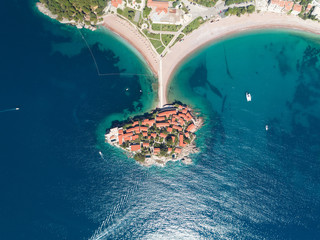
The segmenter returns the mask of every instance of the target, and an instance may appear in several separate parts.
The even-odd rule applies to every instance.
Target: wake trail
[[[9,109],[1,110],[0,113],[9,112],[13,111],[17,111],[21,109],[19,108],[13,108]]]
[[[125,206],[129,199],[134,193],[138,188],[139,180],[136,180],[133,186],[129,188],[127,192],[121,198],[118,204],[115,205],[111,211],[108,217],[104,220],[100,226],[89,240],[99,240],[106,236],[110,232],[109,230],[112,226],[116,220],[114,219],[119,210],[124,208],[122,207]]]

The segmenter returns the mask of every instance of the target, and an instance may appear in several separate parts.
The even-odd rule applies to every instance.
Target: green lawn
[[[135,12],[135,10],[128,7],[127,7],[123,10],[118,8],[117,11],[117,13],[123,16],[128,19],[132,22],[136,24],[133,20],[134,20]]]
[[[170,31],[175,32],[179,30],[182,26],[183,25],[179,25],[165,24],[152,24],[152,29],[156,31]]]
[[[165,45],[166,47],[168,45],[174,36],[175,35],[169,34],[161,34],[161,39],[162,41]]]
[[[155,39],[159,39],[160,41],[160,34],[158,34],[150,33],[147,29],[143,29],[144,34],[149,38]]]
[[[188,34],[195,30],[195,29],[199,28],[199,27],[203,22],[204,24],[204,19],[203,21],[202,17],[198,17],[185,27],[182,31],[183,33]]]
[[[159,54],[161,54],[165,48],[163,45],[162,47],[160,47],[157,49],[156,49]]]
[[[156,49],[161,46],[163,46],[161,42],[161,41],[150,39],[149,39],[152,44]]]
[[[176,43],[184,37],[184,34],[179,34],[179,35],[174,42],[170,47],[174,46]]]

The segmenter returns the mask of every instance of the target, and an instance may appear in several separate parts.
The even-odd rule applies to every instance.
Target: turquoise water
[[[190,58],[178,71],[172,84],[177,90],[169,96],[189,103],[199,110],[206,120],[206,125],[201,129],[197,141],[202,151],[193,157],[195,163],[187,167],[180,162],[170,163],[164,168],[156,167],[144,168],[118,150],[103,144],[104,131],[114,119],[121,119],[147,110],[153,107],[157,95],[152,88],[156,81],[134,50],[117,37],[102,29],[92,32],[62,25],[37,13],[34,8],[34,1],[16,1],[6,1],[2,17],[12,21],[3,24],[1,41],[2,51],[0,99],[0,190],[0,239],[216,239],[317,239],[320,234],[319,219],[320,214],[319,117],[319,43],[316,37],[284,32],[262,32],[229,39],[213,45]],[[253,101],[249,104],[245,100],[245,91],[251,91]],[[4,111],[20,106],[21,111]],[[269,131],[265,132],[265,124],[269,125]]]

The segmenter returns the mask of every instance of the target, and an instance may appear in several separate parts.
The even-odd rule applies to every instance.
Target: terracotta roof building
[[[170,111],[165,111],[158,114],[158,116],[166,116],[167,118],[172,115],[175,114],[176,114],[176,110],[168,110]]]
[[[167,135],[163,133],[160,133],[160,137],[165,138]]]
[[[182,149],[180,148],[175,148],[175,150],[174,151],[179,154],[181,153]]]
[[[165,117],[159,116],[156,117],[157,122],[164,121],[165,119]]]
[[[154,153],[160,153],[160,148],[154,148]]]
[[[122,4],[122,0],[111,0],[111,4],[112,6],[117,8],[119,4]]]
[[[133,145],[129,146],[131,147],[131,151],[137,151],[141,149],[140,144],[135,144],[137,145]]]
[[[143,145],[143,147],[149,147],[151,145],[148,143],[144,142]]]
[[[163,127],[168,127],[169,125],[169,123],[167,122],[163,122],[161,123],[156,123],[156,127],[160,128]]]
[[[193,123],[189,125],[187,129],[188,133],[189,132],[195,129],[195,125]]]
[[[168,13],[168,11],[169,3],[166,1],[158,1],[148,0],[147,5],[148,7],[155,8],[155,10],[159,15],[161,12]]]

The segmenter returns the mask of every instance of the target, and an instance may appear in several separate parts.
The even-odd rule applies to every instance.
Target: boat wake
[[[0,113],[8,112],[13,111],[17,111],[21,109],[19,108],[10,108],[12,109],[8,109],[0,111]]]

